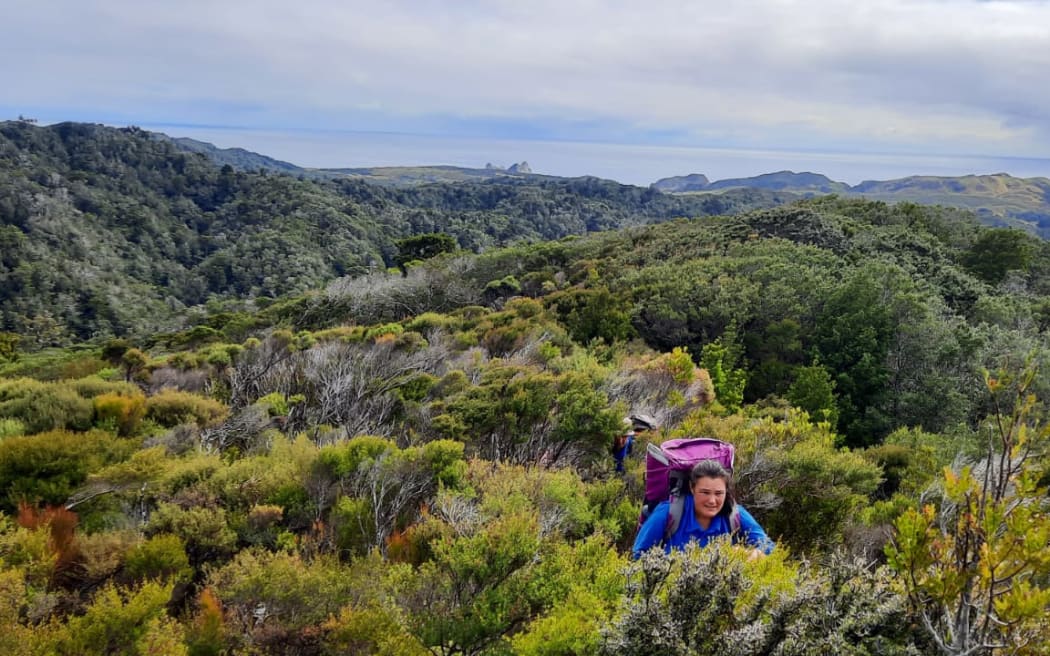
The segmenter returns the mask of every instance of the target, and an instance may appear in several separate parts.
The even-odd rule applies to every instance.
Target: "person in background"
[[[669,523],[670,501],[664,501],[656,507],[639,530],[632,549],[633,558],[638,558],[642,552],[661,544],[667,554],[673,549],[683,549],[690,542],[696,541],[700,546],[705,546],[713,539],[728,535],[734,544],[750,547],[752,558],[768,554],[773,550],[774,544],[756,520],[740,505],[735,502],[732,489],[731,473],[715,460],[701,460],[694,465],[690,473],[689,495],[685,496],[682,514],[677,530],[665,540],[664,535]]]
[[[613,455],[616,463],[615,467],[615,471],[621,473],[625,472],[625,468],[624,463],[626,458],[632,451],[635,434],[634,429],[630,429],[616,437],[613,449]]]
[[[626,431],[616,437],[614,443],[612,451],[616,462],[615,471],[619,473],[625,473],[625,460],[632,452],[634,443],[639,434],[644,434],[657,428],[657,421],[649,415],[641,414],[632,414],[622,420]]]

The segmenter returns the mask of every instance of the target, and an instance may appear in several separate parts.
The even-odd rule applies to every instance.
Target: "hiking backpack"
[[[689,477],[692,467],[699,461],[708,459],[717,461],[732,474],[734,463],[735,449],[732,444],[711,438],[685,438],[669,440],[659,445],[649,443],[646,450],[645,494],[644,501],[638,524],[639,529],[656,506],[667,500],[671,500],[667,523],[664,533],[664,543],[672,536],[679,526],[683,512],[685,495],[689,493]],[[729,517],[732,535],[738,533],[741,527],[739,514],[735,506]]]

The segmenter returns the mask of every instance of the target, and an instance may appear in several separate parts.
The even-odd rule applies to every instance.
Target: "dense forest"
[[[4,250],[3,275],[55,295],[7,295],[0,350],[0,652],[15,654],[901,654],[1044,654],[1050,652],[1050,536],[1045,399],[1050,398],[1050,249],[1022,231],[986,227],[958,210],[827,197],[734,213],[596,180],[482,183],[398,189],[223,170],[130,130],[5,124],[0,200],[8,242],[26,250]],[[659,420],[648,441],[707,435],[736,445],[735,493],[778,544],[771,555],[756,561],[731,543],[629,559],[644,487],[644,448],[615,473],[609,448],[628,414],[640,412]],[[109,284],[129,295],[119,322],[55,299]],[[224,279],[197,279],[222,255]],[[280,279],[264,291],[251,275]]]
[[[677,197],[597,179],[506,179],[462,185],[440,184],[391,189],[350,178],[312,179],[214,166],[202,153],[186,152],[139,129],[68,123],[43,127],[22,121],[0,124],[0,330],[31,334],[44,345],[63,345],[97,336],[152,332],[179,320],[188,308],[213,300],[237,299],[260,302],[315,288],[337,277],[393,267],[397,239],[438,231],[451,235],[461,249],[477,251],[516,242],[529,242],[680,217],[694,217],[776,205],[784,195],[742,190],[714,198]]]

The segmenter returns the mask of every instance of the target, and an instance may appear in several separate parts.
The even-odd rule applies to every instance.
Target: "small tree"
[[[891,565],[902,575],[912,608],[929,638],[942,655],[1050,654],[1050,626],[1045,619],[1050,613],[1050,519],[1047,515],[1047,492],[1038,485],[1045,466],[1034,456],[1042,454],[1050,428],[1036,419],[1036,398],[1029,392],[1036,370],[1030,366],[1019,375],[985,376],[995,409],[985,429],[989,445],[982,461],[962,466],[960,471],[945,470],[943,496],[939,507],[930,504],[902,515],[895,524],[896,535],[886,551]]]
[[[410,262],[426,260],[440,254],[454,252],[458,246],[454,237],[444,233],[425,233],[394,241],[399,252],[394,259],[395,264],[401,269],[403,275],[407,275],[407,268]]]
[[[700,365],[708,371],[714,388],[717,399],[726,410],[733,411],[739,409],[743,400],[743,394],[747,379],[744,369],[734,368],[739,357],[739,347],[733,343],[732,337],[728,339],[724,336],[704,345],[701,354]]]
[[[811,366],[799,368],[796,378],[787,391],[787,398],[793,405],[808,412],[815,421],[825,421],[834,427],[838,422],[838,413],[834,393],[835,383],[826,369],[818,363]]]
[[[123,353],[121,357],[121,363],[125,373],[125,380],[130,383],[136,375],[145,367],[148,362],[148,357],[141,350],[134,348],[130,348]]]

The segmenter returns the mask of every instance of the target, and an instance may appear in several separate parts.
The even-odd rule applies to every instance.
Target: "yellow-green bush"
[[[333,529],[337,548],[342,552],[354,555],[360,555],[366,553],[374,544],[374,531],[372,527],[374,520],[374,513],[369,500],[344,496],[338,499],[330,513],[330,519]]]
[[[165,615],[167,604],[171,596],[172,583],[147,582],[137,589],[123,589],[110,585],[97,592],[83,615],[71,619],[62,627],[50,648],[41,651],[59,656],[82,656],[90,654],[130,654],[141,653],[137,648],[138,642],[148,634],[154,622]]]
[[[223,464],[221,458],[216,454],[197,453],[183,458],[169,461],[158,485],[160,492],[170,497],[185,489],[201,484],[222,468]]]
[[[126,436],[134,434],[146,412],[146,401],[144,395],[138,393],[132,396],[125,396],[114,393],[105,393],[94,398],[95,424],[100,427],[107,427],[111,426],[116,429],[119,435]]]
[[[46,588],[59,556],[51,543],[49,531],[23,528],[10,519],[0,514],[0,569],[17,568],[24,584],[40,589]]]
[[[226,630],[221,602],[210,588],[205,588],[198,597],[198,608],[186,630],[186,642],[192,656],[219,656],[225,652]]]
[[[169,389],[165,389],[146,400],[147,417],[165,427],[172,427],[186,423],[195,423],[202,428],[217,425],[228,415],[228,408],[220,402],[190,393]]]
[[[362,607],[352,606],[344,607],[337,616],[333,616],[324,624],[325,632],[325,644],[331,654],[373,654],[387,656],[427,656],[433,653],[423,647],[398,621],[398,613],[396,609],[386,608],[377,603],[371,603]]]
[[[305,435],[301,435],[293,442],[282,436],[277,436],[268,454],[242,458],[215,472],[204,486],[219,498],[225,508],[246,512],[255,505],[273,503],[276,497],[291,486],[302,487],[318,456],[318,448]]]
[[[351,337],[356,334],[360,335],[362,331],[360,327],[344,326],[335,327],[323,330],[313,333],[313,337],[317,342],[336,341],[349,341]]]
[[[186,371],[198,368],[201,364],[202,360],[200,356],[193,352],[186,351],[172,354],[167,360],[167,365],[181,371]]]
[[[395,323],[390,323],[373,326],[367,329],[365,333],[365,340],[372,341],[380,340],[382,338],[395,338],[403,333],[405,329],[401,324]]]
[[[307,561],[296,554],[267,552],[256,548],[242,550],[227,564],[212,571],[207,582],[228,610],[228,616],[250,622],[256,609],[262,608],[265,615],[261,624],[278,624],[286,628],[296,629],[321,623],[349,603],[356,591],[367,585],[364,580],[357,580],[333,557],[320,557]],[[241,626],[246,633],[251,631],[252,626]]]
[[[104,369],[108,367],[108,363],[101,359],[91,356],[86,356],[77,358],[66,363],[61,367],[61,379],[77,379],[96,374]]]
[[[188,582],[193,576],[194,570],[190,565],[183,540],[179,536],[168,534],[158,534],[129,550],[126,555],[125,570],[135,580],[159,579],[177,582]]]
[[[33,435],[10,437],[0,442],[0,488],[5,494],[0,500],[0,509],[11,512],[22,499],[32,504],[63,504],[86,479],[88,475],[105,465],[122,460],[130,456],[134,446],[125,440],[119,440],[106,431],[92,431],[81,434],[61,430]]]
[[[0,418],[0,439],[24,434],[25,430],[25,424],[20,420],[12,418]]]
[[[135,384],[122,381],[111,381],[95,376],[90,376],[67,382],[79,395],[85,398],[93,398],[105,394],[116,394],[129,397],[141,394],[140,388]]]
[[[23,422],[26,433],[35,433],[64,428],[75,430],[86,430],[90,428],[94,410],[91,400],[81,397],[69,383],[47,383],[25,378],[5,381],[0,381],[0,417],[13,418]]]
[[[609,656],[662,653],[687,654],[735,653],[725,645],[735,646],[744,636],[761,636],[762,653],[897,654],[919,654],[912,643],[914,623],[908,621],[905,601],[888,569],[838,555],[816,567],[805,561],[798,565],[779,550],[757,561],[748,561],[747,552],[724,541],[701,549],[692,544],[685,552],[674,552],[669,556],[654,550],[633,563],[628,571],[627,594],[617,615],[603,628],[600,655]]]
[[[23,571],[18,568],[0,570],[0,652],[8,656],[31,656],[40,653],[34,646],[49,641],[45,635],[46,627],[28,627],[21,620],[21,615],[27,603],[27,589]]]
[[[225,556],[233,552],[236,545],[236,534],[228,525],[226,512],[220,508],[195,507],[187,509],[168,503],[161,503],[152,514],[146,528],[150,535],[168,533],[176,535],[184,542],[187,554],[191,557],[192,562],[199,563],[215,558]]]
[[[453,330],[459,327],[460,322],[457,318],[446,315],[433,312],[426,312],[409,319],[404,322],[405,328],[410,331],[414,331],[423,334],[430,330],[437,329]]]
[[[114,574],[123,566],[127,553],[141,541],[141,536],[137,531],[125,530],[111,530],[97,533],[79,533],[76,542],[80,557],[80,564],[85,582],[91,584],[102,582]]]

